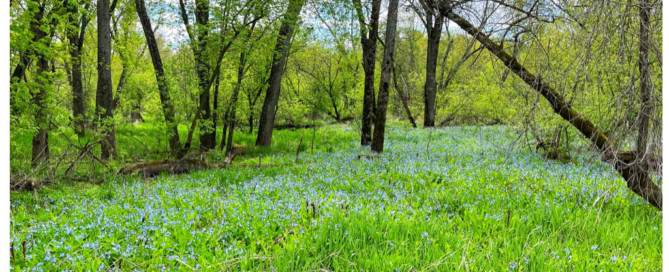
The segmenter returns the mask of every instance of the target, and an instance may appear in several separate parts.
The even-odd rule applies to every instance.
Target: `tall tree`
[[[287,10],[284,15],[278,35],[276,44],[273,55],[269,79],[269,85],[267,91],[260,118],[259,128],[256,143],[257,146],[271,146],[271,142],[274,123],[281,86],[281,79],[285,69],[286,60],[290,47],[292,38],[300,13],[306,0],[289,0]]]
[[[98,76],[96,98],[96,116],[102,132],[101,153],[102,159],[116,158],[116,147],[115,132],[113,124],[113,92],[111,70],[111,37],[110,14],[111,10],[109,0],[98,0],[97,5],[98,39],[98,61],[97,66]]]
[[[34,168],[49,161],[50,154],[48,137],[49,125],[49,118],[47,102],[48,91],[51,87],[50,81],[48,53],[53,35],[53,29],[49,29],[49,26],[54,27],[53,23],[49,25],[47,19],[57,20],[54,14],[59,8],[56,3],[48,14],[46,11],[47,7],[47,3],[43,2],[39,3],[33,2],[28,5],[31,14],[35,14],[35,18],[30,22],[30,31],[33,36],[32,43],[29,48],[42,48],[42,50],[31,50],[37,59],[37,68],[36,81],[38,90],[32,95],[31,101],[36,108],[35,113],[35,120],[37,128],[37,132],[32,139],[32,157],[31,166]],[[24,68],[28,68],[24,63],[18,65],[25,65]],[[42,43],[41,47],[38,43]]]
[[[363,57],[362,61],[364,73],[364,88],[363,105],[361,135],[361,145],[366,146],[372,142],[372,124],[374,121],[374,116],[376,104],[375,99],[375,90],[374,85],[375,75],[376,53],[378,34],[378,30],[381,0],[372,0],[371,7],[370,23],[366,23],[362,5],[360,0],[352,0],[355,8],[359,23],[361,44],[362,45]]]
[[[439,48],[442,31],[442,27],[444,22],[444,15],[438,4],[428,0],[418,0],[423,12],[419,12],[420,8],[414,7],[418,14],[422,14],[421,19],[427,31],[427,52],[425,68],[426,72],[424,88],[424,127],[433,127],[435,124],[435,117],[436,111],[435,104],[437,89],[436,72],[437,64],[437,60],[439,56]]]
[[[84,117],[85,109],[83,83],[82,71],[81,54],[83,48],[86,29],[90,19],[87,14],[89,2],[84,3],[84,10],[78,9],[82,4],[77,1],[69,1],[68,6],[68,26],[66,34],[69,41],[70,69],[70,82],[72,90],[72,108],[74,123],[74,129],[76,134],[80,137],[84,135],[85,128]]]
[[[381,73],[378,102],[375,116],[374,129],[374,133],[371,148],[374,152],[383,152],[385,126],[388,102],[389,98],[390,80],[394,62],[395,42],[397,23],[399,0],[389,0],[388,13],[386,29],[384,55],[381,69]]]
[[[162,108],[166,124],[167,135],[169,135],[169,143],[170,149],[173,155],[178,155],[181,150],[181,145],[177,125],[178,125],[175,121],[174,107],[172,103],[164,70],[163,65],[158,46],[153,29],[152,30],[150,19],[147,12],[144,0],[136,0],[136,10],[142,26],[149,50],[154,68]]]

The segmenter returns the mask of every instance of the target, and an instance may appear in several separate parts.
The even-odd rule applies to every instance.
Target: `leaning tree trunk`
[[[435,105],[437,89],[436,75],[437,61],[439,53],[439,47],[444,17],[442,11],[435,15],[430,9],[426,9],[427,20],[425,25],[428,33],[426,65],[426,75],[424,89],[424,127],[434,127],[435,123],[435,118],[436,112]]]
[[[98,63],[97,65],[98,77],[96,99],[96,114],[99,124],[102,124],[102,130],[103,138],[101,144],[101,159],[116,158],[116,146],[115,133],[113,125],[113,98],[111,68],[111,37],[110,14],[110,5],[109,0],[98,0],[97,7],[98,35]]]
[[[166,131],[169,136],[169,144],[171,152],[173,156],[179,156],[181,148],[180,140],[178,132],[177,123],[175,120],[174,105],[172,104],[168,86],[163,67],[162,61],[157,43],[151,24],[150,19],[147,13],[144,0],[136,0],[136,8],[145,36],[151,57],[155,72],[161,103],[166,124]]]
[[[555,90],[540,78],[536,77],[500,46],[494,42],[477,28],[464,18],[451,11],[447,13],[447,17],[461,28],[478,40],[481,44],[500,60],[521,79],[538,92],[547,100],[555,112],[577,129],[596,146],[602,153],[602,159],[612,164],[615,168],[627,182],[628,188],[659,209],[662,210],[662,192],[660,187],[652,181],[647,171],[639,164],[628,162],[635,161],[636,154],[631,155],[631,159],[622,158],[625,153],[619,151],[603,132],[590,121],[573,109],[569,103]]]
[[[638,155],[638,158],[645,158],[647,153],[650,115],[652,114],[652,107],[651,94],[652,82],[649,67],[648,55],[649,47],[650,3],[646,0],[642,0],[639,5],[640,13],[639,47],[639,60],[638,60],[640,76],[640,90],[641,106],[639,112],[639,124],[636,151]]]
[[[379,153],[383,151],[385,127],[390,85],[391,74],[394,61],[395,41],[397,22],[399,0],[390,0],[389,4],[386,31],[386,36],[384,52],[384,56],[381,69],[381,75],[379,91],[378,102],[375,116],[374,131],[371,147],[372,150]]]
[[[374,85],[375,75],[376,54],[378,34],[378,24],[382,0],[372,0],[371,16],[369,26],[365,22],[365,18],[360,0],[353,0],[360,27],[360,36],[362,48],[362,62],[364,73],[364,89],[362,117],[361,136],[361,146],[368,146],[372,141],[372,130],[374,119],[374,114],[376,110],[375,91]]]
[[[261,113],[258,134],[256,142],[256,146],[271,146],[271,142],[273,129],[281,85],[281,79],[284,72],[287,55],[290,48],[292,35],[296,26],[300,13],[306,0],[290,0],[288,4],[288,8],[284,16],[285,17],[281,24],[273,56],[271,71],[270,70],[269,84]]]

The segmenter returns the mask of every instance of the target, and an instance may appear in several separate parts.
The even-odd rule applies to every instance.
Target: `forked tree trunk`
[[[261,113],[258,134],[256,142],[256,146],[263,146],[267,147],[271,146],[272,135],[281,86],[281,81],[285,68],[286,59],[290,48],[292,36],[305,0],[290,0],[279,31],[273,57],[269,80],[269,84]]]
[[[394,61],[395,41],[397,22],[399,0],[390,0],[389,2],[386,32],[386,36],[384,52],[384,56],[381,69],[381,75],[378,100],[377,108],[375,116],[374,131],[371,147],[372,150],[379,153],[383,151],[385,127],[390,85],[391,74]]]
[[[352,0],[355,7],[359,23],[362,49],[362,62],[364,73],[364,89],[362,117],[361,136],[361,146],[368,146],[372,141],[372,125],[374,121],[374,115],[376,110],[375,91],[374,85],[375,75],[375,71],[379,18],[382,0],[373,0],[371,4],[371,16],[369,24],[366,23],[361,2],[360,0]]]
[[[166,132],[169,138],[169,144],[171,152],[173,156],[179,156],[181,148],[180,140],[178,132],[178,125],[175,119],[174,107],[171,101],[171,97],[169,91],[159,50],[151,24],[150,19],[147,13],[144,0],[136,0],[136,8],[145,36],[151,57],[155,72],[161,104],[166,125]]]
[[[542,95],[549,103],[555,112],[577,129],[594,144],[596,145],[602,154],[602,159],[607,162],[611,163],[627,182],[628,188],[659,209],[662,210],[662,192],[659,186],[652,181],[647,170],[642,164],[632,163],[636,158],[629,160],[623,160],[617,149],[604,133],[590,121],[573,109],[561,95],[545,82],[541,79],[535,76],[510,55],[477,28],[464,18],[452,12],[447,12],[447,17],[461,28],[478,40],[481,44],[500,60],[513,72],[521,79]]]

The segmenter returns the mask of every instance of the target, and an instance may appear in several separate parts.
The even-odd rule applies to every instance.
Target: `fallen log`
[[[216,164],[193,158],[183,158],[181,159],[168,159],[144,162],[137,163],[125,166],[118,170],[116,174],[125,175],[137,175],[139,174],[146,178],[154,177],[163,173],[178,174],[187,173],[193,171],[210,169],[225,168],[225,166]]]

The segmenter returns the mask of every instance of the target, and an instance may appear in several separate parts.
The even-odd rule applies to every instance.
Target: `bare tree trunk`
[[[435,8],[425,5],[425,9],[427,17],[426,26],[428,35],[426,65],[426,76],[424,88],[424,127],[434,127],[435,123],[435,118],[436,112],[435,105],[437,89],[436,74],[437,63],[439,52],[439,48],[443,22],[444,22],[444,17],[442,12],[437,10],[437,14],[434,14]]]
[[[169,136],[169,144],[171,152],[173,156],[179,156],[181,149],[180,140],[178,132],[178,125],[175,119],[174,107],[172,103],[168,87],[164,73],[164,70],[159,50],[151,24],[150,19],[147,13],[144,0],[136,0],[136,8],[145,36],[153,64],[158,85],[159,95],[160,98],[166,125],[166,131]]]
[[[379,153],[383,151],[386,117],[389,94],[391,74],[394,61],[395,41],[397,22],[399,0],[389,0],[388,13],[386,31],[386,36],[384,52],[384,56],[381,69],[381,75],[378,102],[375,116],[374,133],[371,148],[374,151]]]
[[[87,16],[76,16],[79,12],[79,3],[72,1],[68,4],[69,22],[69,27],[66,33],[70,43],[69,47],[69,51],[71,62],[71,84],[73,97],[72,102],[72,108],[74,123],[74,129],[76,134],[80,137],[84,136],[85,130],[85,123],[83,119],[84,117],[85,109],[81,57],[86,28],[90,20]]]
[[[306,0],[289,0],[288,7],[281,24],[272,62],[269,80],[269,84],[261,113],[258,134],[256,142],[256,146],[271,146],[271,142],[275,116],[281,87],[281,79],[285,69],[285,63],[291,43],[291,39],[299,17],[299,15]]]
[[[628,161],[633,161],[636,159],[626,160],[621,156],[625,153],[618,152],[615,146],[602,131],[582,115],[575,111],[567,101],[556,91],[541,79],[535,76],[523,66],[513,57],[503,50],[503,48],[494,42],[477,28],[464,18],[452,12],[447,12],[447,17],[461,28],[478,40],[481,44],[500,60],[513,72],[521,79],[542,95],[549,103],[555,112],[577,129],[594,144],[596,145],[602,154],[602,159],[612,164],[615,168],[627,182],[628,188],[659,209],[662,210],[662,192],[660,187],[652,181],[647,172],[637,164],[629,164]]]
[[[99,0],[97,4],[98,38],[98,63],[97,65],[98,77],[96,97],[96,115],[99,123],[102,127],[103,138],[101,144],[101,158],[104,159],[116,158],[116,148],[115,131],[113,125],[113,96],[111,70],[111,38],[110,15],[110,5],[109,0]]]
[[[372,0],[371,16],[369,24],[365,24],[365,18],[360,0],[352,0],[355,7],[359,23],[361,42],[363,53],[363,59],[362,61],[364,73],[364,88],[363,105],[361,135],[361,146],[368,146],[372,141],[372,125],[374,121],[374,115],[376,111],[375,91],[374,84],[376,57],[377,42],[378,36],[378,24],[382,0]]]

